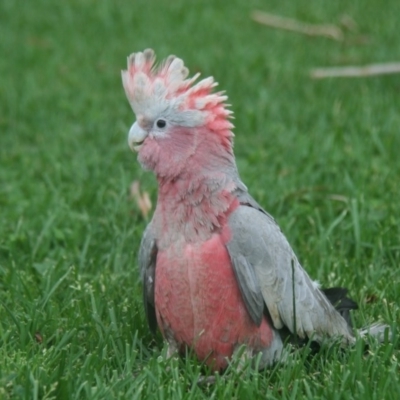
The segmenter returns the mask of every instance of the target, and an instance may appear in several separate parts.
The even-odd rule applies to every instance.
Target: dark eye
[[[158,119],[156,122],[156,126],[159,128],[164,128],[166,125],[166,121],[163,119]]]

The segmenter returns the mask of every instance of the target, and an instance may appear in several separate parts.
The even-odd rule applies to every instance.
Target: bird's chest
[[[168,330],[172,331],[177,341],[181,343],[191,344],[210,331],[214,325],[230,312],[233,314],[237,312],[237,305],[240,295],[238,287],[231,264],[229,255],[226,249],[223,236],[214,234],[210,239],[200,244],[189,244],[181,245],[177,243],[158,253],[157,260],[155,283],[155,300],[158,322],[162,331]]]
[[[213,234],[211,238],[202,243],[180,245],[178,241],[173,245],[159,252],[157,258],[155,285],[155,301],[157,322],[164,336],[169,342],[173,341],[182,352],[187,346],[194,350],[200,360],[204,361],[215,369],[225,368],[227,364],[227,358],[231,357],[238,344],[247,344],[258,351],[271,343],[273,333],[264,319],[259,327],[252,321],[244,304],[225,244],[229,241],[229,231],[223,229],[222,234]]]
[[[189,319],[194,319],[193,313],[202,309],[205,304],[211,303],[214,293],[223,291],[223,282],[231,281],[232,269],[228,253],[220,235],[214,234],[210,239],[202,243],[174,243],[166,249],[158,253],[156,271],[156,302],[160,308],[168,307],[172,313],[178,313],[180,308]]]

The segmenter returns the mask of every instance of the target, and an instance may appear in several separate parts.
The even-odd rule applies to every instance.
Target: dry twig
[[[130,197],[134,200],[135,200],[144,218],[147,218],[148,214],[150,211],[152,207],[152,205],[149,194],[146,191],[142,193],[140,189],[140,185],[139,181],[133,181],[130,187]]]
[[[299,33],[310,36],[323,36],[338,41],[342,41],[344,37],[343,32],[338,26],[329,24],[318,25],[305,23],[300,21],[267,13],[260,11],[253,11],[251,15],[252,19],[257,22],[274,28],[282,29]]]
[[[333,77],[365,77],[388,74],[393,74],[400,73],[400,62],[391,62],[393,63],[374,64],[363,66],[332,67],[324,68],[316,68],[310,71],[311,78],[315,79],[319,79]]]

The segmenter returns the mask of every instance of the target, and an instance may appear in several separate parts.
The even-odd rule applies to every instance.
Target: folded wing
[[[307,337],[320,342],[325,337],[342,337],[343,342],[354,342],[354,337],[347,323],[310,278],[301,266],[287,240],[274,220],[267,214],[248,196],[248,201],[240,199],[243,204],[230,215],[228,223],[231,231],[231,240],[227,243],[227,247],[243,298],[250,315],[255,323],[259,324],[263,314],[264,302],[276,330],[286,327],[301,338]]]
[[[150,330],[154,333],[156,332],[157,324],[155,309],[154,295],[155,279],[155,269],[158,249],[156,243],[155,236],[153,232],[151,222],[145,229],[141,242],[139,252],[139,265],[141,277],[143,285],[143,299],[145,311]]]

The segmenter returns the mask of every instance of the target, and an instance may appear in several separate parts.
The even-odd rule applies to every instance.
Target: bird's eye
[[[156,126],[159,128],[164,128],[166,125],[166,121],[163,119],[158,119],[156,122]]]

